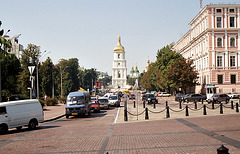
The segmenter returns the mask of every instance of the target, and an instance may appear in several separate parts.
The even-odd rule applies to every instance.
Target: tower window
[[[118,59],[120,59],[120,54],[118,54]]]
[[[118,78],[121,78],[121,74],[119,70],[118,73]]]

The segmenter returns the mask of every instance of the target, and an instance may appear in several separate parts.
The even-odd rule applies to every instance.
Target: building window
[[[235,27],[235,17],[230,17],[230,27]]]
[[[222,56],[217,56],[217,67],[222,67]]]
[[[120,66],[120,63],[118,63],[118,66]]]
[[[217,14],[218,13],[221,13],[222,11],[222,9],[216,9]]]
[[[217,17],[217,28],[221,28],[222,26],[222,17]]]
[[[120,54],[118,54],[118,59],[120,59]]]
[[[235,38],[231,37],[230,40],[230,47],[235,47]]]
[[[118,73],[118,78],[121,78],[121,74],[119,70]]]
[[[222,47],[222,38],[218,38],[217,41],[217,45],[218,47]]]
[[[234,13],[235,11],[235,9],[229,9],[230,14],[231,13]]]
[[[218,75],[218,84],[223,84],[223,75]]]
[[[236,84],[236,75],[231,75],[231,84]]]
[[[235,67],[235,56],[230,56],[230,67]]]

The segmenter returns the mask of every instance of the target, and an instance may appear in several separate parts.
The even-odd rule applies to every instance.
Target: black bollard
[[[204,100],[202,98],[201,101],[203,105]]]
[[[179,98],[179,109],[182,109],[182,102]]]
[[[170,118],[169,106],[167,106],[166,109],[166,118]]]
[[[166,100],[166,108],[168,106],[168,102]]]
[[[154,100],[154,110],[156,108],[156,104]]]
[[[196,110],[197,108],[197,101],[194,101],[195,107]]]
[[[203,115],[207,115],[206,109],[206,105],[204,103],[203,110],[204,108]]]
[[[215,101],[212,101],[212,109],[216,108],[214,107]]]
[[[145,99],[143,102],[143,108],[145,108]]]
[[[223,106],[221,102],[220,103],[220,114],[223,114]]]
[[[134,108],[136,108],[135,101],[134,102]]]
[[[186,116],[189,116],[188,105],[186,105]]]
[[[222,146],[217,149],[217,154],[229,154],[228,151],[230,149],[227,148],[222,145]]]
[[[145,120],[148,120],[149,119],[148,112],[148,108],[146,108],[145,111]]]
[[[127,109],[124,109],[124,121],[128,121],[127,113]]]
[[[236,112],[239,112],[239,105],[240,104],[236,103]]]
[[[231,103],[231,109],[234,109],[234,105],[232,100]]]

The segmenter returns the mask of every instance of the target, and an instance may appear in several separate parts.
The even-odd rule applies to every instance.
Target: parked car
[[[154,95],[154,94],[147,93],[143,95],[142,100],[143,101],[147,101],[149,105],[150,104],[151,104],[155,102],[156,103],[158,103],[158,101]]]
[[[90,105],[91,111],[96,112],[98,112],[99,114],[100,110],[100,105],[98,101],[92,101],[94,102],[90,102],[91,106]]]
[[[97,97],[91,97],[91,102],[97,102]]]
[[[231,100],[231,98],[235,99],[240,97],[240,94],[236,93],[237,92],[234,92],[227,94],[230,98]]]
[[[117,95],[112,95],[110,96],[109,96],[108,100],[110,105],[112,106],[116,106],[120,107],[120,103]]]
[[[35,129],[38,125],[39,123],[44,121],[44,119],[42,107],[39,101],[34,99],[29,99],[31,100],[27,100],[13,101],[0,103],[0,133],[3,134],[7,132],[9,128],[17,128],[18,130],[22,128],[22,126],[28,126],[29,129]]]
[[[184,95],[183,93],[178,93],[177,95],[176,93],[175,100],[176,101],[182,100],[182,99]]]
[[[168,97],[172,95],[170,94],[169,94],[166,92],[161,92],[157,95],[160,97]]]
[[[209,103],[214,102],[212,101],[220,102],[224,101],[224,102],[228,103],[230,99],[230,97],[226,94],[215,94],[207,100]]]
[[[205,95],[197,94],[187,94],[189,95],[185,95],[183,98],[184,101],[189,102],[201,101],[206,99],[206,96]]]
[[[99,105],[100,103],[100,108],[109,109],[110,107],[110,105],[107,97],[101,97],[98,99]]]
[[[130,94],[129,97],[129,99],[135,99],[135,95],[134,94]]]

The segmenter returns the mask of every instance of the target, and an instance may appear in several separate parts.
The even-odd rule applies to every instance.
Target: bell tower
[[[116,47],[114,49],[114,55],[112,71],[112,82],[113,88],[126,88],[127,82],[127,70],[125,56],[125,50],[123,46],[121,44],[121,38],[122,37],[118,36],[118,43]]]

